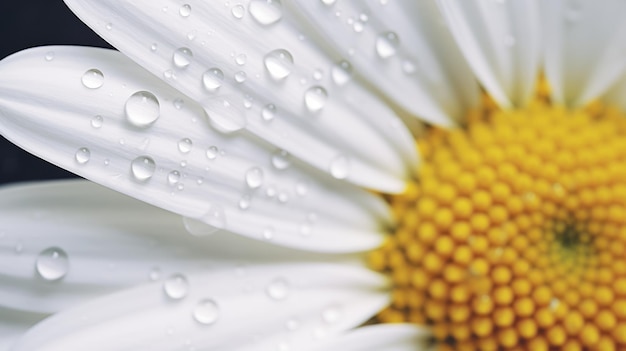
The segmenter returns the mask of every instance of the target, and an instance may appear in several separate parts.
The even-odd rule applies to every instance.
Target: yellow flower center
[[[479,116],[470,117],[466,127],[452,130],[433,129],[418,144],[423,159],[416,181],[402,195],[389,198],[398,224],[385,246],[370,255],[372,268],[390,274],[393,280],[392,305],[378,315],[379,322],[411,322],[430,326],[440,350],[626,350],[626,118],[616,111],[597,103],[572,111],[552,105],[541,95],[526,109],[507,111],[488,109]]]

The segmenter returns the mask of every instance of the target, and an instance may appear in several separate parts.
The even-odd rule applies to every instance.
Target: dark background
[[[24,1],[4,1],[0,8],[0,59],[27,48],[48,45],[81,45],[86,46],[109,47],[107,43],[102,40],[77,18],[66,6],[62,0],[28,0]],[[74,175],[31,155],[15,146],[0,136],[0,184],[33,180],[67,178],[74,177]]]

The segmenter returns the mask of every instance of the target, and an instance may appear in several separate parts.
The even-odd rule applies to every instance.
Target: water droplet
[[[240,66],[242,66],[246,64],[247,60],[247,56],[244,54],[240,54],[235,57],[235,63]]]
[[[175,170],[173,170],[168,174],[167,179],[168,183],[170,186],[174,186],[176,184],[180,181],[181,175],[179,171]]]
[[[175,50],[173,55],[172,58],[174,65],[179,68],[185,68],[190,65],[193,55],[192,51],[188,48],[184,47],[182,47]]]
[[[321,1],[324,5],[331,6],[335,4],[336,2],[336,0],[321,0]]]
[[[416,71],[416,67],[412,60],[404,60],[402,64],[402,70],[405,74],[410,75],[415,73]]]
[[[274,186],[269,186],[266,190],[266,196],[270,198],[274,197],[276,194],[276,188],[275,190]]]
[[[297,195],[302,197],[306,195],[308,192],[308,184],[304,181],[298,181],[296,185],[296,193]]]
[[[272,121],[275,117],[276,108],[274,104],[269,104],[265,105],[261,112],[261,115],[264,121],[268,122]]]
[[[287,203],[289,199],[289,194],[286,192],[282,191],[278,194],[278,198],[279,202],[283,203]]]
[[[340,310],[336,307],[334,305],[323,310],[322,315],[322,319],[325,323],[332,324],[336,323],[340,318],[341,316]]]
[[[304,97],[304,101],[305,105],[309,112],[315,113],[323,109],[327,101],[328,97],[326,90],[322,87],[318,86],[315,86],[310,88],[305,92]]]
[[[282,3],[278,0],[252,0],[249,5],[249,11],[252,16],[259,24],[267,26],[277,22],[281,19],[282,15]]]
[[[158,48],[158,44],[156,43],[152,43],[150,47],[150,49],[152,52],[156,52],[156,51]]]
[[[347,178],[349,170],[349,161],[347,157],[343,155],[339,155],[332,160],[330,166],[330,172],[333,177],[337,179],[343,179]]]
[[[218,156],[219,150],[216,146],[210,146],[206,151],[206,155],[208,159],[213,160]]]
[[[189,289],[189,284],[186,276],[180,273],[177,273],[172,275],[165,280],[163,284],[163,289],[166,295],[170,298],[176,300],[182,299],[188,295]]]
[[[192,141],[188,138],[182,138],[178,143],[178,150],[182,153],[188,153],[191,151],[192,147]]]
[[[226,219],[226,215],[224,210],[221,206],[217,205],[212,205],[209,210],[205,215],[203,219],[206,223],[218,229],[222,229],[226,227],[227,224]]]
[[[288,152],[284,150],[277,150],[277,151],[273,153],[271,160],[272,164],[275,168],[279,170],[283,170],[289,167],[290,165],[290,161]]]
[[[224,78],[223,72],[218,68],[211,68],[204,73],[202,77],[202,82],[205,89],[210,92],[215,92],[222,86]]]
[[[277,49],[272,51],[265,55],[264,60],[265,67],[270,75],[274,80],[281,80],[287,77],[292,73],[294,66],[294,61],[291,53],[284,49]]]
[[[238,4],[240,5],[235,5],[231,10],[232,15],[237,19],[242,19],[245,13],[245,9],[242,5]]]
[[[234,77],[236,82],[239,83],[244,83],[247,78],[247,73],[244,71],[239,71],[235,73]]]
[[[90,159],[91,154],[89,149],[85,147],[82,147],[77,150],[75,154],[75,158],[76,162],[80,164],[84,164],[87,163]]]
[[[395,32],[386,32],[379,34],[379,35],[376,41],[376,52],[381,58],[386,59],[396,54],[397,49],[399,45],[399,38]]]
[[[225,100],[220,104],[213,104],[210,112],[206,110],[209,121],[212,127],[222,133],[228,134],[242,129],[248,124],[243,106],[237,106],[231,105],[229,101]]]
[[[45,55],[44,57],[47,62],[48,60],[48,62],[53,60],[55,56],[55,53],[52,51],[48,51]]]
[[[174,107],[178,110],[181,110],[183,108],[184,104],[184,100],[180,98],[175,98],[173,102]]]
[[[56,247],[49,247],[38,254],[36,261],[36,271],[42,278],[48,281],[54,281],[63,278],[69,272],[69,261],[67,253],[63,249]],[[21,252],[21,248],[18,250]]]
[[[112,31],[113,25],[113,24],[109,22],[109,24],[108,22],[105,26],[106,29],[110,31],[111,29]]]
[[[95,115],[91,120],[91,126],[94,128],[98,129],[102,127],[104,120],[102,116],[100,115]]]
[[[136,158],[131,162],[131,172],[134,178],[138,181],[142,182],[146,181],[152,177],[156,169],[156,165],[154,161],[151,157],[145,156],[140,156]]]
[[[267,286],[266,291],[267,295],[271,298],[275,300],[282,300],[286,299],[289,293],[289,285],[287,281],[283,278],[276,278]]]
[[[331,71],[331,76],[333,81],[336,85],[341,86],[348,82],[352,79],[353,71],[352,66],[347,60],[343,60],[334,65]]]
[[[126,102],[125,107],[125,113],[128,121],[135,126],[142,128],[148,127],[158,119],[160,115],[160,104],[156,96],[149,92],[145,91],[139,91],[130,96]]]
[[[95,89],[99,88],[103,85],[104,81],[104,75],[100,70],[96,69],[88,69],[83,75],[81,79],[83,85],[90,89]]]
[[[259,188],[262,184],[264,176],[262,171],[261,169],[257,167],[253,167],[246,172],[245,179],[247,185],[252,189]]]
[[[183,217],[183,223],[185,228],[188,233],[194,236],[201,237],[208,236],[218,231],[219,229],[202,221],[188,217]]]
[[[196,305],[193,311],[193,318],[199,323],[205,325],[210,325],[214,323],[218,320],[219,316],[219,308],[216,302],[212,299],[203,299]]]
[[[270,227],[265,228],[262,233],[262,238],[266,240],[272,240],[274,237],[275,232],[274,228],[270,226]]]
[[[313,79],[318,81],[322,80],[323,76],[323,71],[320,69],[316,69],[313,74]]]
[[[244,194],[240,199],[238,204],[240,209],[242,210],[246,210],[250,207],[251,203],[251,199],[250,195],[246,194]]]
[[[181,17],[186,17],[190,16],[191,12],[191,6],[188,4],[183,4],[179,9],[179,13]]]

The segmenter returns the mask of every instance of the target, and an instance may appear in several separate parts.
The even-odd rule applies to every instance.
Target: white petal
[[[345,1],[326,5],[321,1],[294,1],[288,3],[304,13],[306,20],[320,32],[320,40],[331,44],[340,55],[348,56],[363,80],[368,82],[405,109],[429,122],[442,126],[453,126],[456,120],[462,119],[469,108],[476,107],[478,103],[478,87],[469,68],[457,48],[448,30],[442,23],[442,19],[434,1],[391,1],[387,2]]]
[[[7,351],[11,350],[11,347],[20,336],[36,323],[46,317],[45,315],[30,313],[8,309],[0,308],[0,351]]]
[[[410,324],[382,324],[358,328],[331,339],[326,342],[311,348],[310,351],[334,350],[351,351],[376,351],[380,350],[391,351],[416,351],[428,350],[431,335],[426,328]]]
[[[274,350],[281,344],[309,345],[317,339],[333,335],[361,324],[389,301],[384,288],[386,281],[380,276],[363,269],[321,264],[296,264],[288,263],[250,267],[242,277],[229,271],[189,275],[189,295],[183,299],[173,301],[165,296],[160,284],[150,284],[114,294],[57,314],[31,329],[14,347],[14,351],[75,350],[178,350],[184,347],[201,350]]]
[[[557,102],[572,106],[582,105],[602,95],[625,72],[626,62],[624,54],[626,48],[626,24],[623,20],[623,14],[626,10],[626,3],[620,0],[582,1],[574,2],[563,0],[542,1],[543,23],[545,30],[545,65],[546,75],[552,87],[553,97]]]
[[[46,313],[58,311],[115,290],[151,281],[163,281],[178,273],[203,269],[237,271],[248,265],[276,262],[316,261],[349,263],[354,259],[349,256],[321,255],[286,249],[226,233],[217,233],[204,237],[193,236],[187,232],[181,217],[154,207],[86,181],[64,181],[5,188],[0,191],[0,281],[0,305],[14,309]],[[63,260],[44,261],[42,253],[53,247]]]
[[[257,0],[250,2],[248,13],[240,3],[224,6],[222,2],[188,1],[190,12],[188,16],[179,14],[182,3],[175,4],[168,0],[147,0],[130,2],[117,0],[98,1],[80,0],[65,1],[79,17],[100,35],[136,62],[200,104],[207,110],[212,121],[229,129],[243,128],[327,172],[338,154],[344,154],[352,159],[347,179],[360,185],[385,191],[399,192],[403,190],[403,181],[412,171],[411,165],[400,155],[415,155],[407,130],[393,127],[393,121],[398,119],[378,98],[357,87],[345,89],[332,83],[331,72],[336,63],[311,41],[303,37],[298,18],[285,13],[277,23],[263,27],[254,17],[253,5],[272,8],[277,3]],[[224,74],[224,81],[216,93],[203,88],[203,74],[213,68],[219,68]],[[275,118],[270,124],[261,117],[263,107],[268,104],[276,105]],[[188,65],[177,64],[174,59],[182,47],[194,56],[186,59]],[[278,54],[270,66],[265,57],[275,50],[287,50]],[[232,105],[228,110],[223,107],[225,101]],[[236,14],[242,10],[243,18]],[[258,14],[255,18],[267,18]],[[293,66],[288,63],[293,58]]]
[[[324,251],[350,251],[370,249],[380,244],[384,227],[389,221],[389,211],[381,199],[346,183],[327,177],[278,149],[259,140],[244,131],[236,135],[224,135],[210,127],[201,108],[128,60],[119,53],[111,50],[71,47],[51,47],[28,50],[2,61],[0,88],[0,132],[18,145],[77,174],[160,207],[188,217],[197,218],[217,227],[258,239],[272,239],[278,244]],[[143,98],[134,98],[140,91],[148,91],[159,103],[160,115],[154,123],[143,127],[133,126],[131,114],[149,112],[150,108],[125,113],[125,109],[134,103],[146,108]],[[340,176],[349,171],[377,178],[369,169],[362,169],[363,164],[347,157],[337,157],[334,171]],[[90,89],[81,84],[81,76],[90,69],[99,69],[104,76],[102,88]],[[44,55],[54,50],[55,58],[47,63]]]
[[[495,100],[503,107],[524,106],[529,100],[534,90],[540,61],[540,17],[536,1],[476,0],[440,0],[439,4],[451,30],[460,48],[482,84]]]

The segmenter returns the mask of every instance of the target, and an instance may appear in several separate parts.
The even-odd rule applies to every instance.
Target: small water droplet
[[[265,105],[261,112],[262,119],[267,122],[268,122],[272,121],[275,117],[276,109],[275,105],[270,103],[270,104]]]
[[[278,194],[278,198],[279,202],[283,203],[287,203],[289,199],[289,194],[286,192],[282,191]]]
[[[281,19],[282,15],[282,3],[278,0],[252,0],[249,5],[249,11],[253,18],[260,24],[266,26],[275,23]]]
[[[100,115],[95,115],[91,120],[91,126],[94,128],[98,129],[102,127],[104,120],[102,116]]]
[[[218,320],[219,316],[219,308],[216,302],[212,299],[203,299],[196,305],[193,311],[193,318],[199,323],[205,325],[209,325],[213,324]]]
[[[234,77],[236,82],[239,83],[244,83],[247,78],[247,73],[244,71],[239,71],[235,73]]]
[[[215,146],[210,146],[206,151],[206,155],[208,159],[213,160],[217,157],[219,153],[219,149]]]
[[[190,65],[193,55],[192,51],[188,48],[184,47],[182,47],[175,50],[172,57],[172,60],[175,66],[182,69],[185,68]]]
[[[220,229],[204,222],[193,218],[187,217],[183,217],[183,223],[185,228],[188,233],[194,236],[199,237],[205,237],[217,232]]]
[[[156,165],[154,161],[151,157],[145,156],[140,156],[136,158],[131,162],[131,172],[134,178],[138,181],[143,182],[149,180],[153,175],[156,169]]]
[[[343,155],[339,155],[332,160],[330,166],[330,172],[333,177],[337,179],[343,179],[347,178],[349,170],[349,161],[347,157]]]
[[[105,26],[106,29],[110,31],[111,29],[112,31],[113,25],[113,24],[109,22],[109,24],[108,22]]]
[[[270,198],[274,197],[276,194],[276,190],[274,186],[269,186],[266,190],[266,196]]]
[[[244,6],[239,4],[234,6],[233,6],[231,10],[231,14],[232,14],[234,18],[239,19],[243,18],[243,17],[245,13],[245,8],[243,7]]]
[[[76,162],[80,164],[84,164],[87,163],[90,159],[91,154],[89,149],[85,147],[82,147],[77,150],[75,154],[75,158]]]
[[[160,279],[162,273],[160,269],[161,268],[155,267],[151,269],[149,273],[149,277],[150,281],[156,281]]]
[[[174,106],[177,110],[181,110],[183,108],[184,104],[184,100],[180,98],[177,98],[173,100],[173,104]]]
[[[280,80],[284,79],[289,76],[292,72],[294,67],[294,61],[292,56],[290,52],[284,49],[277,49],[272,51],[265,55],[264,60],[265,67],[271,77],[275,80]]]
[[[174,300],[178,300],[182,299],[188,295],[189,289],[189,284],[186,276],[180,273],[175,273],[166,279],[163,284],[163,289],[166,295],[170,298]]]
[[[179,9],[179,13],[181,17],[186,17],[190,16],[191,12],[191,6],[188,4],[183,4]]]
[[[247,184],[249,188],[254,189],[259,187],[262,185],[264,176],[262,171],[261,169],[257,167],[253,167],[246,172],[245,178],[246,184]]]
[[[378,35],[376,42],[376,51],[380,58],[386,59],[390,57],[395,55],[400,42],[399,38],[395,32],[385,32]]]
[[[331,71],[331,76],[333,81],[336,85],[341,86],[348,82],[352,79],[353,71],[352,66],[347,60],[343,60],[334,65]]]
[[[238,204],[240,209],[242,210],[246,210],[250,207],[251,203],[251,199],[250,195],[246,194],[244,194],[240,199]]]
[[[221,104],[212,104],[211,111],[205,110],[211,126],[220,132],[227,134],[235,132],[244,128],[247,124],[247,120],[243,106],[233,105],[227,100],[223,100]]]
[[[69,261],[67,253],[63,249],[56,247],[50,247],[40,252],[36,260],[36,271],[42,278],[48,281],[53,281],[58,280],[66,276],[69,270]],[[21,247],[18,252],[21,252]]]
[[[308,192],[308,184],[304,181],[298,181],[296,184],[296,193],[297,195],[302,197],[306,195]]]
[[[331,306],[323,310],[322,315],[322,319],[325,323],[329,324],[333,324],[337,322],[340,319],[341,315],[339,308],[335,306]]]
[[[274,228],[270,226],[265,228],[262,233],[262,238],[266,240],[272,240],[274,237],[275,232]]]
[[[275,168],[279,170],[283,170],[289,167],[290,165],[290,161],[288,152],[284,150],[277,150],[277,151],[273,153],[271,160],[272,164]]]
[[[150,51],[155,52],[156,52],[156,51],[158,48],[158,44],[156,43],[152,43],[150,47]]]
[[[327,101],[328,97],[326,90],[322,87],[318,86],[315,86],[310,88],[305,92],[304,97],[304,102],[307,109],[310,113],[315,113],[323,109]]]
[[[240,66],[242,66],[246,64],[247,60],[247,56],[244,54],[240,54],[235,57],[235,63]]]
[[[270,282],[266,288],[266,292],[268,296],[272,299],[277,300],[282,300],[286,299],[289,293],[289,283],[283,278],[277,278]]]
[[[320,69],[316,69],[313,74],[313,79],[318,81],[322,80],[323,76],[323,71]]]
[[[226,215],[224,210],[221,206],[213,204],[205,215],[203,219],[206,223],[218,229],[222,229],[226,228],[227,223],[226,219]]]
[[[48,62],[53,60],[55,56],[55,53],[52,51],[48,51],[45,55],[44,57],[47,62],[48,60]]]
[[[202,81],[204,88],[208,91],[213,93],[217,91],[223,84],[224,76],[223,71],[218,68],[211,68],[204,73],[202,77]]]
[[[130,96],[126,102],[125,107],[125,112],[127,120],[136,127],[144,128],[149,126],[155,122],[160,116],[160,104],[156,96],[149,92],[145,91],[139,91]]]
[[[83,75],[81,79],[83,85],[90,89],[95,89],[99,88],[103,85],[104,81],[104,75],[100,70],[96,69],[88,69]]]
[[[405,60],[402,64],[402,70],[405,74],[410,75],[415,73],[416,71],[416,67],[413,61],[409,60]]]
[[[182,153],[188,153],[191,151],[193,143],[192,143],[191,139],[187,138],[182,138],[178,143],[178,150]]]
[[[167,179],[168,183],[170,186],[174,186],[176,184],[180,181],[181,175],[179,171],[175,170],[173,170],[168,174]]]
[[[331,6],[335,4],[336,2],[336,0],[321,0],[321,1],[324,5]]]

